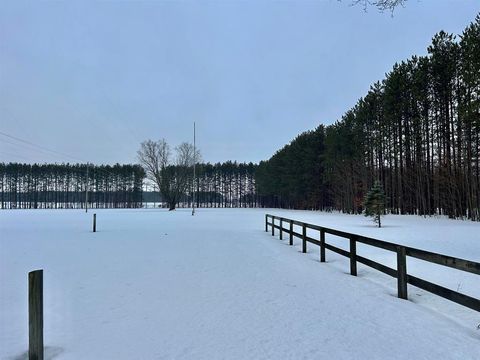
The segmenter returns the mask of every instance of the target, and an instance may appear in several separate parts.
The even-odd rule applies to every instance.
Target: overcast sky
[[[268,1],[124,2],[44,2],[28,3],[0,0],[0,131],[56,151],[51,153],[17,141],[0,134],[0,161],[39,162],[73,161],[59,153],[95,163],[136,162],[136,152],[142,140],[164,138],[174,146],[184,141],[192,141],[193,121],[197,123],[197,138],[204,160],[212,162],[231,160],[256,162],[267,158],[301,132],[336,121],[367,92],[372,83],[383,78],[395,63],[416,54],[424,55],[434,33],[443,30],[458,34],[471,22],[480,10],[480,0],[409,0],[405,8],[397,9],[393,17],[371,8],[366,14],[361,7],[351,7],[348,0],[272,2]]]

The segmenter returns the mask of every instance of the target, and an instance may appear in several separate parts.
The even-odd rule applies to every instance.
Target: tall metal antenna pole
[[[85,198],[85,206],[86,214],[88,211],[88,182],[89,178],[88,173],[89,168],[87,167],[89,166],[87,162],[86,180]]]
[[[192,217],[195,213],[195,190],[196,172],[196,140],[195,121],[194,123],[194,151],[193,158],[194,156],[193,173],[193,198]]]

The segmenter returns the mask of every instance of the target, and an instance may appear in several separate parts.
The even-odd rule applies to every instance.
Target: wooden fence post
[[[271,231],[273,237],[275,233],[274,232],[275,220],[275,216],[273,216],[271,217],[272,221],[271,226]]]
[[[302,252],[305,253],[307,252],[307,248],[306,233],[306,225],[307,224],[303,223],[302,230]]]
[[[356,276],[357,276],[357,270],[356,251],[356,238],[355,236],[351,236],[350,239],[350,269],[351,275]]]
[[[28,276],[29,284],[29,300],[28,298],[29,306],[29,360],[44,360],[43,331],[43,270],[37,270],[35,271],[29,272]]]
[[[293,222],[294,221],[290,220],[290,232],[289,241],[289,245],[293,245]]]
[[[93,232],[96,232],[96,214],[93,214]]]
[[[265,232],[268,232],[268,216],[266,213],[265,218]]]
[[[408,299],[407,284],[406,251],[405,247],[401,246],[397,246],[397,275],[398,293],[398,297],[402,299]]]
[[[283,240],[283,218],[280,218],[280,234],[279,236],[280,240]]]
[[[322,230],[320,230],[320,262],[325,262],[325,232],[322,228]]]

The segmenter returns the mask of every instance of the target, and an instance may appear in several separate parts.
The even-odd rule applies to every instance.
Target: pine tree
[[[373,217],[375,222],[378,223],[378,226],[381,227],[381,215],[383,215],[385,206],[385,194],[381,185],[379,181],[375,181],[374,185],[371,189],[366,195],[364,201],[365,212],[365,216],[369,216]]]

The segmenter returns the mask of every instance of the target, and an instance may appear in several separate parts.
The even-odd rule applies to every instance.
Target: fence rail
[[[302,239],[302,252],[307,253],[307,242],[320,246],[320,262],[325,262],[327,249],[350,259],[350,271],[351,275],[357,276],[357,262],[366,265],[397,279],[398,297],[404,299],[408,299],[407,283],[474,310],[480,312],[480,299],[475,298],[408,274],[407,269],[407,256],[440,265],[475,274],[480,276],[480,263],[431,252],[346,232],[272,215],[265,214],[265,231],[267,232],[270,225],[272,237],[275,235],[275,229],[279,230],[279,237],[283,240],[283,233],[289,234],[289,244],[293,246],[293,237]],[[379,248],[396,253],[397,257],[397,268],[395,269],[362,256],[357,255],[357,243]],[[348,239],[349,243],[349,252],[325,242],[325,233]],[[319,240],[307,236],[307,229],[319,231],[320,235]],[[302,233],[294,231],[294,225],[302,227]],[[284,224],[289,224],[288,228],[284,228]],[[274,223],[277,219],[278,224]]]

